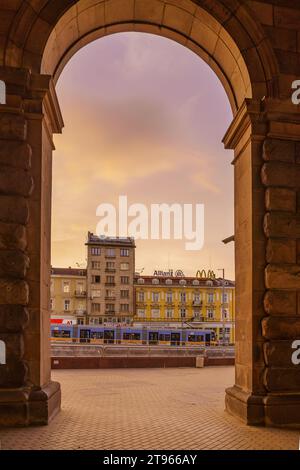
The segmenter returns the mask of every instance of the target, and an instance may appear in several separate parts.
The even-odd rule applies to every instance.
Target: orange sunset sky
[[[233,234],[233,181],[232,152],[224,149],[221,141],[232,119],[229,101],[221,84],[212,70],[196,55],[184,47],[168,39],[141,33],[120,33],[100,39],[80,50],[66,66],[57,84],[57,91],[65,124],[63,134],[55,137],[56,149],[53,160],[52,257],[52,265],[56,267],[85,265],[86,249],[84,244],[88,230],[95,233],[97,223],[96,208],[102,202],[117,204],[119,195],[128,195],[128,203],[142,203],[150,207],[150,203],[205,203],[205,242],[201,251],[185,251],[185,240],[137,240],[136,267],[138,271],[144,268],[144,274],[152,274],[153,270],[182,269],[186,275],[194,275],[198,269],[210,269],[226,268],[226,277],[234,279],[233,243],[224,247],[220,240]]]

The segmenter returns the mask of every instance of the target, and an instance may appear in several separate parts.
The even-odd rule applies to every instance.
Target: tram
[[[51,341],[56,342],[70,342],[82,344],[105,344],[150,345],[185,346],[209,346],[215,344],[215,333],[211,330],[190,329],[182,328],[151,328],[117,327],[110,327],[87,325],[77,325],[51,324]]]

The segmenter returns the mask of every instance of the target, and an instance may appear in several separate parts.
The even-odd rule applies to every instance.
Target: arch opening
[[[116,33],[133,31],[156,34],[173,40],[192,50],[208,64],[216,73],[223,85],[227,94],[234,114],[241,105],[245,98],[253,98],[253,87],[243,54],[224,26],[208,12],[190,0],[163,1],[157,0],[139,0],[135,2],[128,0],[122,2],[122,9],[118,0],[107,0],[101,2],[94,0],[87,3],[79,1],[64,14],[52,30],[44,50],[41,66],[41,73],[52,75],[56,83],[65,65],[75,52],[90,42],[105,36]],[[248,52],[253,48],[252,41],[248,38]],[[262,83],[254,85],[258,88],[263,89]],[[262,81],[265,80],[261,71]]]

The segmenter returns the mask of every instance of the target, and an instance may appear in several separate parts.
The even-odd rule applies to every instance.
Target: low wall
[[[51,363],[52,369],[99,369],[122,368],[158,368],[181,367],[196,367],[196,357],[97,357],[93,356],[89,357],[85,356],[80,357],[62,356],[57,357],[51,357]],[[204,366],[223,366],[234,365],[234,358],[219,357],[206,357],[204,361]]]

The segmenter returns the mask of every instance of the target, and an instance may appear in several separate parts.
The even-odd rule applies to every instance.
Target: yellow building
[[[223,327],[225,331],[225,343],[234,343],[235,297],[235,285],[232,281],[214,278],[213,272],[211,277],[180,277],[164,275],[140,276],[135,276],[135,292],[136,302],[135,323],[144,325],[156,323],[166,326],[190,326],[214,330],[217,341],[223,342]]]
[[[52,321],[58,320],[63,318],[65,322],[77,324],[86,324],[87,296],[87,272],[85,269],[63,268],[52,268],[51,272],[50,305],[51,317]]]

